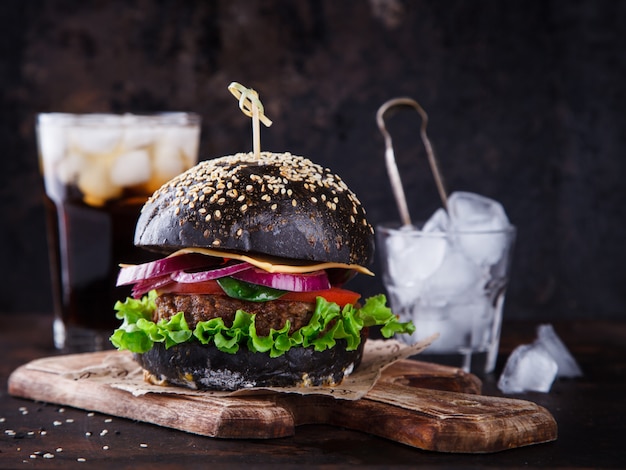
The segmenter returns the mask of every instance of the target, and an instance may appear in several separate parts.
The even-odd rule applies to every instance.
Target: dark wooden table
[[[559,423],[559,438],[555,442],[484,455],[446,454],[423,451],[358,432],[322,425],[299,426],[292,437],[268,440],[235,440],[206,438],[143,423],[72,408],[15,398],[7,394],[7,378],[15,368],[33,359],[57,354],[52,347],[50,315],[30,314],[0,315],[0,468],[24,468],[28,467],[63,468],[84,465],[106,468],[206,468],[210,466],[259,468],[290,467],[331,467],[364,466],[386,468],[405,466],[456,468],[548,467],[553,468],[626,468],[626,323],[585,321],[554,325],[556,330],[576,357],[585,373],[585,378],[574,380],[558,380],[549,394],[525,393],[514,397],[536,402],[549,410]],[[518,344],[530,342],[534,338],[536,324],[505,324],[499,362],[496,375],[483,378],[484,394],[501,395],[494,384],[508,354]]]

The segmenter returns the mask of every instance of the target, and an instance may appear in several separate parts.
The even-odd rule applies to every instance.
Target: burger
[[[361,301],[361,296],[343,286],[357,274],[369,275],[374,249],[374,235],[360,201],[339,176],[306,158],[286,153],[261,152],[258,156],[252,153],[242,153],[204,161],[160,187],[144,204],[136,226],[134,245],[158,254],[151,263],[121,266],[117,285],[132,285],[132,296],[115,304],[116,317],[123,322],[110,339],[115,348],[131,351],[149,383],[174,385],[203,390],[234,390],[244,388],[337,385],[359,365],[369,328],[376,326],[384,337],[414,331],[412,323],[401,323],[388,307],[383,294]]]

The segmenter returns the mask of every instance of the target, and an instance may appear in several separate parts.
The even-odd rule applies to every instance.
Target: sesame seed
[[[277,204],[273,204],[271,207],[271,210],[274,211],[277,209]]]
[[[147,448],[148,446],[147,444],[143,443],[142,442],[139,446],[143,448]]]
[[[221,219],[221,215],[222,215],[220,210],[215,210],[214,212],[214,216],[216,220],[217,220]]]
[[[205,220],[207,222],[209,222],[211,219],[211,215],[210,213],[206,215]]]
[[[240,208],[241,212],[246,212],[248,208],[247,204],[243,204]]]
[[[63,448],[59,447],[56,449],[57,454],[58,453],[63,452]]]
[[[112,418],[108,418],[103,421],[106,423],[110,423],[112,422]]]
[[[84,458],[77,458],[76,460],[79,462],[86,462],[86,459]]]
[[[213,246],[219,246],[221,243],[222,242],[218,239],[215,239],[212,243]]]
[[[176,207],[175,211],[175,215],[179,215],[181,209],[179,208],[181,207]]]
[[[54,421],[53,424],[54,426],[58,426],[62,425],[62,422],[60,421]]]
[[[43,456],[43,458],[47,459],[51,459],[55,457],[54,454],[50,453],[45,453]]]
[[[293,207],[296,207],[297,206],[297,202],[296,199],[292,199],[292,202],[291,203]]]

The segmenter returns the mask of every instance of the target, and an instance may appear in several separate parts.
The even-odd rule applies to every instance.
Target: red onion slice
[[[310,273],[302,274],[278,273],[271,273],[255,268],[239,272],[232,275],[233,278],[250,283],[287,291],[298,292],[308,292],[329,289],[331,286],[325,271],[321,270]]]
[[[174,284],[170,276],[166,274],[162,276],[140,281],[133,286],[132,290],[132,294],[133,298],[139,299],[150,291],[154,289],[159,289],[169,284]]]
[[[188,273],[183,271],[178,271],[171,274],[171,280],[181,283],[192,283],[201,282],[209,280],[213,280],[232,275],[252,268],[251,264],[244,262],[238,263],[219,268],[206,271]]]
[[[117,282],[117,286],[127,285],[158,277],[178,271],[212,267],[224,263],[221,259],[193,253],[190,253],[161,259],[137,265],[125,266],[119,271]]]

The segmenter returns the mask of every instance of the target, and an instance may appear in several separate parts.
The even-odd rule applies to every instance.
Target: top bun
[[[243,253],[252,253],[305,261],[345,263],[366,266],[372,261],[374,246],[373,229],[366,219],[364,210],[356,196],[337,175],[303,157],[282,153],[261,152],[258,159],[251,153],[242,153],[204,161],[165,184],[151,196],[143,208],[136,227],[135,244],[146,249],[168,253],[188,247],[210,248]]]

